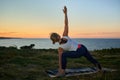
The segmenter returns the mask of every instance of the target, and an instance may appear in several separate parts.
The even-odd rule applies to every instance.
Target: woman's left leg
[[[101,70],[102,69],[100,63],[95,59],[94,59],[90,53],[85,46],[82,47],[86,50],[85,51],[84,55],[87,59],[88,60]]]

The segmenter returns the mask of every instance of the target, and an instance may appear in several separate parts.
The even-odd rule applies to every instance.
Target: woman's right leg
[[[62,55],[61,62],[62,66],[61,64],[62,68],[62,69],[66,69],[67,62],[67,58],[78,58],[83,55],[76,51],[66,51],[68,52],[64,52]]]

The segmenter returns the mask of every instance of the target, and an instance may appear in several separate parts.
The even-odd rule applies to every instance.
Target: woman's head
[[[60,38],[60,35],[57,33],[51,33],[50,36],[51,41],[52,39],[53,44],[55,44],[55,42],[59,42]]]

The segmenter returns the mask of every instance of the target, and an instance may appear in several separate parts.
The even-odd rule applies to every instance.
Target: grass
[[[45,70],[52,69],[57,69],[58,67],[58,59],[57,50],[53,49],[25,49],[23,50],[15,48],[9,47],[11,48],[0,47],[0,80],[120,80],[120,48],[113,48],[109,49],[97,50],[91,51],[91,53],[102,65],[104,67],[116,69],[118,70],[116,72],[98,73],[93,74],[89,75],[84,75],[71,77],[55,78],[50,78],[45,72]],[[83,57],[82,57],[78,59],[68,59],[68,63],[67,67],[70,68],[77,67],[81,67],[94,66],[89,62]]]

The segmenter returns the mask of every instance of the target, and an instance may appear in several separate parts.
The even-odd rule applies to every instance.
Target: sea
[[[0,46],[4,46],[8,47],[13,46],[18,48],[19,50],[21,46],[29,46],[31,44],[35,44],[34,48],[37,49],[57,49],[59,46],[57,42],[54,46],[52,43],[50,39],[44,38],[23,38],[21,39],[0,39]],[[79,42],[79,43],[84,45],[86,46],[88,50],[99,50],[103,49],[116,48],[120,48],[120,39],[112,38],[107,38],[109,39],[103,38],[73,38],[73,40],[75,40]]]

